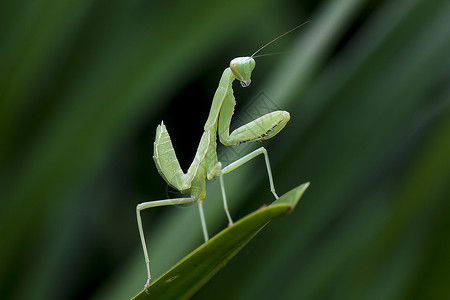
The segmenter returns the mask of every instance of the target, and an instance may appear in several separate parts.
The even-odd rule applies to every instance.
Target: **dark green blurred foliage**
[[[21,0],[0,2],[0,291],[2,299],[127,299],[142,289],[146,275],[135,218],[135,205],[140,202],[165,198],[172,193],[158,174],[151,158],[154,129],[164,118],[183,168],[187,168],[194,154],[220,74],[232,58],[250,54],[272,38],[308,19],[311,23],[263,51],[270,52],[294,50],[289,54],[258,59],[250,87],[244,90],[236,83],[237,115],[246,113],[239,110],[263,91],[278,107],[291,112],[292,120],[279,135],[263,144],[268,150],[279,195],[308,180],[312,184],[294,213],[270,225],[200,291],[193,299],[449,299],[448,274],[450,267],[450,77],[450,2],[441,0],[360,1],[356,0],[314,1],[262,1],[257,4],[243,1],[204,2],[191,0],[174,3],[150,1]],[[163,208],[143,213],[154,276],[159,275],[202,242],[196,206]],[[225,178],[232,214],[237,219],[262,205],[260,198],[272,203],[262,159],[254,161]],[[206,215],[211,235],[227,225],[216,181],[208,185]],[[234,157],[237,149],[221,150],[225,157]]]

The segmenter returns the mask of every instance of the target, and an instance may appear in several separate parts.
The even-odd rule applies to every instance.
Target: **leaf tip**
[[[311,183],[307,182],[291,190],[283,195],[278,199],[270,205],[288,205],[289,207],[289,212],[293,210],[296,206],[306,189],[307,189]]]
[[[303,184],[292,190],[287,194],[291,194],[290,209],[289,211],[292,211],[296,206],[306,190],[309,187],[310,183],[311,182],[307,182]]]

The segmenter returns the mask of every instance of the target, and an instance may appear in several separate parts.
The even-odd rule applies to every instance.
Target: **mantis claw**
[[[276,199],[278,199],[279,198],[275,191],[272,191],[272,192]]]
[[[150,279],[147,279],[146,284],[144,286],[144,290],[146,294],[150,295],[150,294],[147,289],[148,289],[148,288],[150,284]]]

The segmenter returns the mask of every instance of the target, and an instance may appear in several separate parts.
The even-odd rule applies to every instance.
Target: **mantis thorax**
[[[251,74],[255,66],[255,60],[251,57],[239,57],[232,60],[231,60],[230,64],[230,68],[233,74],[240,82],[243,87],[246,87],[250,85],[251,81]]]

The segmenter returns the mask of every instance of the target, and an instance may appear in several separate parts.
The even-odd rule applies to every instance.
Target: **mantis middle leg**
[[[277,200],[279,198],[275,191],[270,163],[267,151],[264,147],[260,147],[254,151],[235,161],[222,169],[222,165],[219,161],[216,166],[220,182],[225,211],[229,222],[229,226],[233,224],[228,208],[226,197],[223,175],[232,171],[259,155],[264,154],[267,171],[269,180],[270,190]]]

